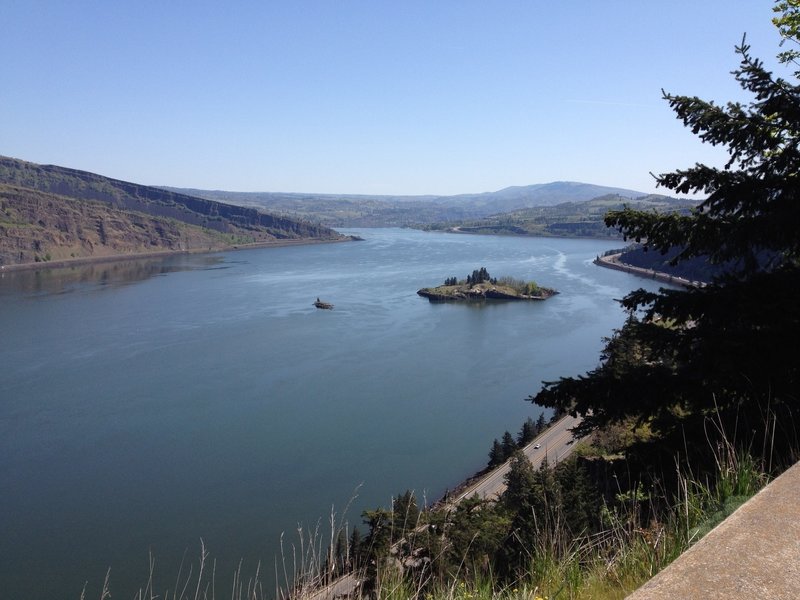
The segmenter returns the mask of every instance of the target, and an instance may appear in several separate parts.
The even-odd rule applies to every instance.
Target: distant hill
[[[606,227],[602,217],[610,210],[619,210],[627,206],[639,210],[651,210],[661,212],[676,212],[687,211],[697,205],[698,201],[673,198],[661,195],[647,195],[636,197],[625,197],[618,194],[609,194],[588,200],[567,202],[555,205],[523,209],[471,221],[435,223],[425,229],[457,231],[463,233],[530,235],[538,235],[568,237],[595,237],[621,239],[620,235],[616,230]]]
[[[493,214],[508,212],[525,208],[553,206],[568,202],[584,202],[602,196],[616,195],[631,198],[647,195],[633,190],[576,182],[551,182],[551,183],[522,186],[511,186],[498,191],[479,194],[465,194],[454,196],[439,197],[435,201],[439,203],[452,204],[463,204],[467,203],[484,206]]]
[[[41,165],[7,157],[0,157],[0,266],[65,259],[97,257],[158,251],[209,250],[247,244],[274,243],[290,240],[335,240],[343,237],[329,228],[288,218],[266,214],[252,208],[234,206],[161,189],[122,181],[87,172],[50,165]]]
[[[262,208],[269,211],[315,221],[331,227],[423,226],[435,223],[449,223],[480,219],[496,214],[528,208],[552,206],[566,202],[583,202],[600,196],[615,195],[631,198],[642,197],[644,193],[631,190],[574,182],[553,182],[553,183],[508,187],[498,191],[447,196],[404,196],[258,192],[233,192],[214,190],[168,188],[164,189],[227,203]]]

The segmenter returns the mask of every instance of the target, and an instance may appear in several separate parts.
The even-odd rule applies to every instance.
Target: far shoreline
[[[0,265],[0,273],[18,272],[44,270],[105,263],[110,263],[142,259],[163,258],[174,256],[196,254],[211,254],[223,252],[263,248],[271,248],[357,241],[353,236],[343,236],[338,239],[316,239],[312,238],[294,239],[285,239],[245,244],[237,244],[232,246],[219,248],[200,248],[185,250],[166,250],[147,252],[80,257],[49,261],[32,262],[8,265]]]

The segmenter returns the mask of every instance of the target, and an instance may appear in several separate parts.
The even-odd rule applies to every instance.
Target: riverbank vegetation
[[[374,512],[364,513],[371,530],[364,542],[366,549],[355,549],[355,565],[363,582],[360,590],[381,598],[423,598],[427,600],[547,598],[594,599],[623,598],[663,568],[755,492],[767,480],[761,466],[745,453],[737,453],[729,443],[718,445],[719,470],[701,475],[683,471],[671,492],[640,481],[631,487],[618,481],[625,473],[624,461],[605,454],[602,446],[610,441],[608,435],[598,444],[586,442],[578,454],[556,466],[533,470],[522,454],[513,455],[505,493],[495,502],[470,497],[455,507],[419,512],[415,506],[409,507],[408,493],[398,497],[391,510],[381,513],[378,520]]]
[[[629,423],[603,428],[581,441],[570,459],[536,469],[519,450],[510,457],[505,491],[495,501],[469,497],[457,504],[439,503],[431,507],[420,506],[419,498],[409,490],[395,496],[390,507],[365,511],[362,516],[365,532],[331,515],[328,527],[319,524],[309,532],[298,530],[298,538],[282,543],[284,553],[274,566],[276,577],[284,586],[275,590],[264,589],[262,567],[247,575],[240,566],[227,590],[214,589],[222,577],[203,542],[199,557],[183,566],[172,587],[160,596],[174,600],[186,598],[249,600],[272,598],[319,599],[329,597],[320,591],[338,583],[349,595],[380,600],[583,600],[621,600],[686,550],[768,481],[768,456],[755,457],[724,437],[719,423],[709,422],[708,439],[699,452],[708,456],[714,467],[705,471],[693,470],[701,461],[695,455],[675,465],[668,482],[641,472],[633,479],[629,454],[653,439],[652,432]],[[155,598],[154,561],[151,557],[151,573],[135,600]]]
[[[494,439],[489,455],[488,467],[491,468],[501,465],[507,460],[516,452],[534,440],[534,438],[545,430],[547,425],[544,417],[544,413],[540,413],[539,417],[535,420],[528,418],[523,424],[516,438],[508,431],[504,433],[500,440]]]

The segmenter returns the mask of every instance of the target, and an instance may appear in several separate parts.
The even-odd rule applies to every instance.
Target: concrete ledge
[[[652,600],[686,598],[723,599],[746,598],[794,600],[800,598],[800,462],[768,485],[660,573],[628,597],[629,600]]]

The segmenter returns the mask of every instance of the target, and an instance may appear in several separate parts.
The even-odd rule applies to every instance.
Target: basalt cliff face
[[[41,165],[0,156],[0,266],[76,258],[98,257],[159,251],[214,250],[238,245],[277,242],[289,240],[331,241],[345,238],[333,230],[309,223],[267,214],[251,208],[230,205],[155,188],[108,178],[96,174],[50,165]]]
[[[211,230],[188,226],[177,221],[152,217],[144,214],[115,210],[99,202],[88,202],[14,186],[0,185],[0,265],[12,265],[91,257],[107,257],[119,254],[133,254],[147,252],[172,251],[206,248],[210,250],[225,248],[225,238]]]

